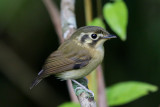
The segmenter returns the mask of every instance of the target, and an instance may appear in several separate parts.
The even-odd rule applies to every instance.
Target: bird
[[[55,75],[57,77],[62,80],[71,80],[75,81],[77,79],[83,78],[93,71],[102,61],[104,57],[104,45],[103,47],[104,42],[112,38],[116,38],[116,36],[109,33],[104,29],[100,27],[96,26],[83,26],[85,27],[81,27],[74,32],[69,39],[65,41],[61,44],[57,50],[50,54],[48,58],[46,60],[42,69],[38,74],[38,75],[33,82],[30,88],[31,89],[35,86],[43,79],[51,75]]]

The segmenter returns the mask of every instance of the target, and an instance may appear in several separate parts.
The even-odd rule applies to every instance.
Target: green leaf
[[[113,106],[122,105],[128,103],[137,99],[148,94],[150,93],[148,92],[154,92],[158,90],[158,87],[155,86],[150,84],[141,82],[130,81],[128,82],[122,82],[114,85],[108,88],[107,87],[106,93],[109,105],[109,106]]]
[[[64,103],[58,106],[59,107],[80,107],[80,104],[79,103],[67,102],[65,103]]]
[[[108,3],[104,5],[103,10],[104,17],[107,22],[111,28],[121,39],[121,40],[125,41],[126,39],[127,30],[128,16],[128,11],[126,6],[124,2],[125,1],[119,0],[117,0],[113,3]]]
[[[98,26],[103,28],[106,29],[105,25],[101,18],[95,18],[95,19],[87,25],[92,26]]]

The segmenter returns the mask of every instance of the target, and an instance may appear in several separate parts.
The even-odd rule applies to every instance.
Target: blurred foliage
[[[103,11],[104,17],[106,21],[112,29],[113,31],[117,33],[120,38],[124,41],[126,40],[127,32],[128,15],[128,11],[127,7],[124,2],[123,0],[115,0],[114,3],[106,3],[104,6]]]
[[[158,87],[150,84],[141,82],[133,81],[126,81],[128,82],[123,82],[117,83],[107,88],[106,91],[107,101],[109,106],[114,106],[123,105],[131,102],[139,98],[149,94],[149,92],[156,92],[158,89]],[[66,102],[68,103],[64,103],[61,105],[57,107],[80,107],[80,104],[73,103],[71,102]]]
[[[88,24],[88,26],[98,26],[103,28],[106,29],[105,25],[102,19],[100,18],[95,18],[93,21]]]
[[[147,83],[132,81],[126,81],[128,82],[123,82],[115,84],[107,88],[106,93],[109,106],[112,106],[123,105],[130,102],[135,100],[139,98],[148,94],[150,93],[148,92],[156,92],[158,89],[159,88],[155,86]]]
[[[64,103],[58,106],[59,107],[81,107],[79,103],[65,102],[67,103]]]

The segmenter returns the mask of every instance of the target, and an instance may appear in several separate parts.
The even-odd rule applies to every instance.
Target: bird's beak
[[[101,38],[106,39],[117,38],[117,36],[110,34],[104,36]]]

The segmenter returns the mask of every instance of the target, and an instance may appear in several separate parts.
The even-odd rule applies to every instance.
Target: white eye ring
[[[91,34],[90,37],[91,39],[96,40],[98,39],[98,35],[96,34]]]

